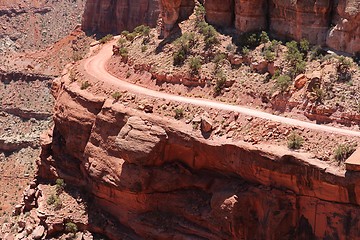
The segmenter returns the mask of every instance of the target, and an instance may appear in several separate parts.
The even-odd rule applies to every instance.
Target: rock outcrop
[[[308,39],[310,43],[329,47],[336,50],[354,54],[360,51],[360,0],[345,1],[317,0],[306,1],[258,0],[251,1],[245,0],[226,0],[222,1],[216,0],[208,0],[204,2],[206,13],[206,18],[208,22],[220,27],[235,27],[240,33],[266,30],[276,37],[286,40],[291,39],[299,40],[303,38]],[[154,27],[160,12],[165,29],[168,33],[177,22],[185,19],[191,15],[195,5],[195,0],[148,0],[126,1],[122,0],[110,1],[89,0],[87,1],[82,23],[84,30],[99,33],[120,33],[123,29],[131,30],[139,25],[144,24]]]
[[[190,126],[183,125],[179,131],[179,123],[130,109],[121,104],[112,100],[93,96],[72,86],[63,86],[57,94],[54,119],[55,125],[52,142],[45,141],[39,172],[41,177],[64,178],[66,182],[82,187],[92,194],[98,205],[116,217],[120,223],[133,230],[139,238],[175,239],[325,239],[329,237],[339,239],[346,238],[359,239],[360,194],[359,175],[354,173],[340,174],[329,171],[327,165],[317,160],[282,149],[277,150],[272,147],[259,148],[244,143],[218,142],[204,139],[194,133]]]
[[[139,25],[144,24],[155,27],[159,14],[159,4],[158,0],[142,0],[130,1],[118,0],[114,1],[106,0],[87,0],[82,22],[82,28],[86,31],[104,34],[109,33],[119,33],[123,30],[131,30]]]

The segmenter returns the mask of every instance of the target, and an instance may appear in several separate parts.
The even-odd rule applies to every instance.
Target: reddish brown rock
[[[332,48],[338,50],[351,53],[356,53],[360,52],[360,1],[356,0],[352,0],[348,1],[342,0],[338,4],[335,10],[335,16],[331,19],[333,26],[329,31],[327,39],[327,45]]]
[[[290,38],[298,40],[304,38],[313,44],[319,44],[321,45],[325,43],[326,37],[329,27],[329,22],[332,6],[332,1],[328,0],[295,1],[290,1],[272,0],[269,8],[270,14],[270,32],[275,35],[281,38],[286,39]]]
[[[123,30],[131,30],[140,25],[145,24],[154,27],[156,26],[156,22],[159,15],[159,5],[158,0],[139,0],[131,1],[89,0],[86,4],[82,22],[82,28],[86,31],[100,33],[119,33]]]
[[[206,20],[211,24],[224,27],[231,27],[234,21],[233,17],[234,9],[234,1],[230,0],[214,0],[210,1],[205,1],[206,16]]]
[[[247,32],[265,30],[267,27],[267,20],[266,18],[268,10],[267,1],[263,0],[235,0],[235,28],[241,32]]]
[[[360,217],[359,175],[331,172],[327,164],[300,154],[295,154],[284,148],[272,148],[265,151],[258,147],[243,143],[223,142],[204,140],[202,136],[194,134],[190,126],[130,109],[118,103],[91,96],[73,85],[63,87],[58,95],[54,118],[55,123],[52,146],[52,162],[43,157],[41,164],[41,174],[52,169],[69,184],[74,184],[87,190],[100,207],[113,215],[121,223],[132,230],[138,238],[173,239],[204,238],[211,239],[322,239],[332,236],[341,239],[347,237],[351,239],[359,239]]]

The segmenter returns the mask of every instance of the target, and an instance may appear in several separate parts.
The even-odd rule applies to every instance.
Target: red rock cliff
[[[140,239],[328,239],[359,239],[360,215],[360,194],[359,175],[338,175],[328,172],[326,165],[311,159],[306,159],[302,155],[294,156],[285,149],[279,153],[240,143],[220,143],[203,139],[191,130],[179,130],[179,123],[166,120],[133,110],[111,100],[93,96],[82,91],[78,87],[62,86],[57,94],[54,119],[55,125],[52,142],[44,147],[39,173],[43,177],[62,177],[67,182],[81,186],[93,195],[100,207],[112,214],[123,224],[131,228]]]
[[[133,30],[137,25],[145,24],[154,27],[159,15],[159,5],[158,0],[114,0],[116,1],[108,0],[89,0],[86,2],[85,11],[83,16],[82,25],[83,29],[87,31],[105,34],[108,33],[119,33],[123,30]]]

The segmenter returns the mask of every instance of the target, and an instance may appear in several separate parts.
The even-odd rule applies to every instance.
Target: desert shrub
[[[130,32],[126,30],[125,30],[121,32],[121,36],[122,34],[124,37],[128,37],[127,36]]]
[[[178,120],[183,118],[184,116],[184,110],[181,108],[177,108],[174,110],[175,114],[174,118]]]
[[[134,29],[134,33],[138,34],[136,35],[149,36],[150,32],[150,28],[149,26],[141,25],[139,26],[138,26]]]
[[[206,13],[205,7],[201,4],[199,4],[195,9],[196,22],[198,23],[204,21]]]
[[[335,160],[336,160],[340,163],[345,161],[346,159],[350,157],[352,153],[356,150],[355,147],[357,147],[353,144],[339,144],[336,148],[334,152],[334,154]]]
[[[126,39],[129,41],[132,41],[136,38],[137,34],[133,32],[134,33],[130,33],[126,35]]]
[[[47,200],[47,204],[49,205],[53,205],[55,210],[58,210],[62,208],[62,202],[60,198],[57,194],[51,194]]]
[[[63,179],[56,179],[56,183],[55,187],[56,189],[56,193],[59,194],[64,190],[66,185]]]
[[[316,87],[312,89],[314,94],[315,94],[316,100],[319,103],[323,103],[323,99],[324,100],[326,96],[326,93],[322,88]]]
[[[244,56],[248,56],[250,53],[250,49],[247,47],[245,45],[242,49],[242,53]]]
[[[268,32],[262,31],[260,34],[259,39],[260,37],[260,41],[263,45],[264,44],[270,41],[269,37],[267,33]]]
[[[352,62],[350,58],[344,57],[342,56],[338,58],[337,69],[338,81],[350,81],[352,77],[351,66],[352,68]]]
[[[310,56],[310,60],[321,59],[322,59],[325,54],[326,56],[326,52],[319,46],[317,45],[311,48],[309,56]]]
[[[310,45],[308,41],[306,39],[302,39],[299,44],[300,46],[300,51],[304,54],[306,55],[310,49]]]
[[[181,65],[185,62],[186,56],[186,52],[181,49],[179,50],[173,54],[173,65],[177,66]]]
[[[287,90],[291,83],[291,78],[287,75],[280,75],[276,80],[275,87],[282,92],[283,92]]]
[[[202,21],[197,25],[199,29],[199,32],[204,36],[204,40],[206,48],[210,48],[216,44],[220,43],[219,42],[219,40],[217,38],[217,32],[215,28],[204,21]]]
[[[240,35],[237,37],[236,44],[239,46],[246,47],[250,49],[253,49],[258,46],[261,42],[260,33],[258,32],[249,32]],[[265,34],[262,36],[265,37]],[[265,39],[264,40],[265,42]]]
[[[298,47],[298,43],[296,41],[293,41],[286,43],[287,49],[288,49],[286,55],[286,60],[288,60],[290,65],[290,69],[289,74],[291,78],[293,78],[299,74],[304,72],[306,67],[306,63],[304,60],[304,54],[299,51]]]
[[[67,222],[65,225],[65,231],[69,233],[76,233],[78,230],[78,228],[76,224],[72,222]]]
[[[173,63],[175,66],[178,65],[182,65],[186,59],[188,55],[189,53],[190,55],[190,50],[195,44],[195,34],[193,33],[185,33],[174,42],[175,47],[176,45],[177,51],[174,52],[173,57]]]
[[[226,46],[226,50],[231,53],[237,52],[236,51],[237,47],[235,47],[237,46],[232,43],[231,43]]]
[[[302,147],[303,143],[303,138],[299,135],[298,134],[293,132],[294,133],[291,133],[288,137],[288,148],[293,150],[298,149],[300,149]]]
[[[47,200],[47,204],[49,205],[53,205],[55,203],[56,199],[58,196],[54,195],[56,194],[51,194]]]
[[[222,90],[225,86],[226,80],[226,76],[222,70],[221,69],[217,71],[215,75],[216,83],[214,89],[214,95],[216,96],[220,95],[220,94]]]
[[[117,41],[118,46],[123,47],[124,45],[127,41],[125,38],[119,38],[118,43]]]
[[[98,41],[102,44],[104,44],[108,42],[113,39],[113,35],[109,34],[105,36]]]
[[[220,64],[222,61],[226,59],[226,55],[223,53],[219,52],[215,54],[213,60],[214,63],[216,64]]]
[[[128,49],[125,47],[121,47],[119,50],[119,55],[122,57],[127,57],[128,55]]]
[[[111,96],[117,101],[121,98],[122,94],[120,92],[116,91],[117,92],[114,92]]]
[[[146,52],[148,48],[146,47],[148,46],[143,45],[141,48],[141,52]]]
[[[81,86],[81,90],[84,90],[91,86],[91,85],[88,81],[84,81],[86,82],[83,82]]]
[[[269,62],[273,62],[275,59],[275,53],[271,51],[268,49],[264,51],[264,56],[265,60],[267,60]]]
[[[191,58],[189,62],[189,66],[193,74],[198,74],[201,67],[201,59],[198,57],[194,57],[192,58]]]

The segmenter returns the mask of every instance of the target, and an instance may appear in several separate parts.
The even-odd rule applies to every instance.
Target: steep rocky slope
[[[65,36],[81,22],[81,18],[85,4],[85,0],[65,1],[50,1],[40,0],[36,1],[14,0],[9,1],[0,1],[0,20],[1,24],[0,33],[0,54],[10,51],[22,51],[39,49],[51,44]]]
[[[360,176],[354,173],[336,173],[326,164],[302,154],[297,154],[282,148],[252,146],[244,143],[220,142],[204,139],[187,127],[175,122],[130,109],[118,102],[88,93],[80,89],[77,84],[57,83],[56,102],[54,119],[55,123],[52,139],[44,144],[39,174],[44,178],[64,178],[67,183],[81,186],[92,194],[97,204],[117,218],[120,223],[132,229],[132,238],[184,239],[316,239],[349,237],[354,239],[359,238],[359,187],[356,183]]]
[[[300,1],[262,0],[251,1],[243,0],[230,1],[206,0],[205,4],[207,22],[222,27],[233,27],[240,32],[258,31],[265,30],[278,38],[299,40],[306,37],[312,44],[326,45],[333,49],[354,54],[360,51],[360,0],[354,0],[349,1],[341,0],[337,1],[325,0]],[[194,5],[194,1],[188,0],[171,1],[167,0],[156,1],[152,0],[134,1],[102,1],[92,0],[87,2],[86,8],[83,20],[83,26],[85,30],[103,33],[119,33],[123,30],[131,30],[136,26],[141,24],[156,25],[156,20],[160,10],[166,30],[170,31],[175,24],[188,16]]]

